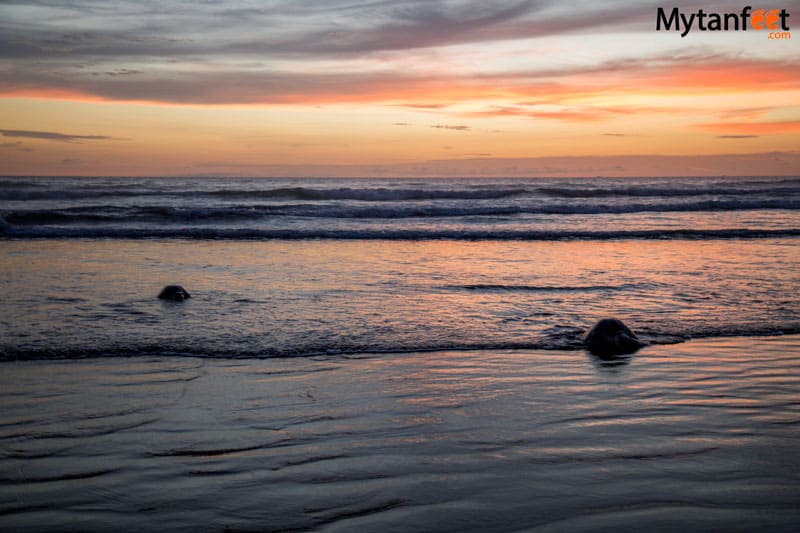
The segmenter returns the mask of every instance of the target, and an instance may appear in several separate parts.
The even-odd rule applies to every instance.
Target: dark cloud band
[[[1,129],[0,134],[5,137],[37,139],[64,142],[72,142],[84,140],[92,140],[96,141],[111,140],[122,140],[113,137],[102,135],[78,135],[55,132],[42,131],[20,130],[11,130]]]

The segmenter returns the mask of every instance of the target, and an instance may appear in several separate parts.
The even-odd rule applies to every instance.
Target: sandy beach
[[[719,338],[646,348],[630,358],[605,362],[582,351],[446,352],[252,360],[145,357],[2,363],[0,433],[0,527],[16,531],[67,530],[290,531],[577,531],[628,530],[645,524],[654,531],[762,530],[794,532],[800,522],[800,462],[796,453],[800,405],[800,336],[762,338]]]

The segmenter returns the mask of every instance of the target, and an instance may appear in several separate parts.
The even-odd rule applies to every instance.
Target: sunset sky
[[[740,174],[783,175],[800,174],[800,0],[767,4],[707,1],[690,3],[527,0],[490,1],[276,0],[228,2],[114,1],[3,1],[0,5],[0,175],[210,175],[277,176],[332,175],[705,175]],[[739,13],[744,6],[787,9],[793,39],[770,40],[767,31],[680,33],[655,30],[657,7]]]

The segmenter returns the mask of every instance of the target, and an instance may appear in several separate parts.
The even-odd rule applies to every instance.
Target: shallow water
[[[0,527],[11,530],[170,530],[485,531],[707,530],[796,531],[800,521],[800,461],[796,452],[800,412],[800,336],[704,340],[677,345],[648,347],[630,358],[605,362],[580,351],[488,351],[249,360],[149,357],[3,363],[0,375]]]
[[[221,357],[303,356],[329,353],[398,352],[464,349],[574,349],[580,346],[582,332],[603,316],[618,316],[649,342],[672,342],[692,337],[800,332],[800,301],[796,297],[800,276],[797,239],[758,239],[754,240],[509,242],[497,241],[292,241],[66,240],[0,241],[0,357],[10,359],[179,354]],[[180,282],[194,297],[179,304],[155,299],[163,285]]]

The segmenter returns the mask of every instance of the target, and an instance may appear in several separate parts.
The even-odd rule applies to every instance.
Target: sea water
[[[647,343],[669,343],[697,337],[767,335],[800,332],[800,249],[800,179],[788,178],[501,180],[294,180],[138,178],[1,178],[0,183],[0,288],[0,358],[13,359],[170,354],[223,357],[258,357],[480,349],[579,349],[583,332],[602,316],[623,318]],[[164,284],[182,284],[193,297],[179,304],[155,299]]]
[[[796,452],[800,412],[800,336],[800,305],[796,294],[800,279],[800,182],[797,178],[569,180],[295,180],[40,178],[0,178],[0,528],[16,531],[224,531],[695,531],[728,530],[797,531],[800,523],[800,467]],[[605,361],[582,350],[581,335],[597,318],[619,316],[649,345],[634,355]],[[163,285],[180,282],[193,296],[182,303],[156,299]]]

